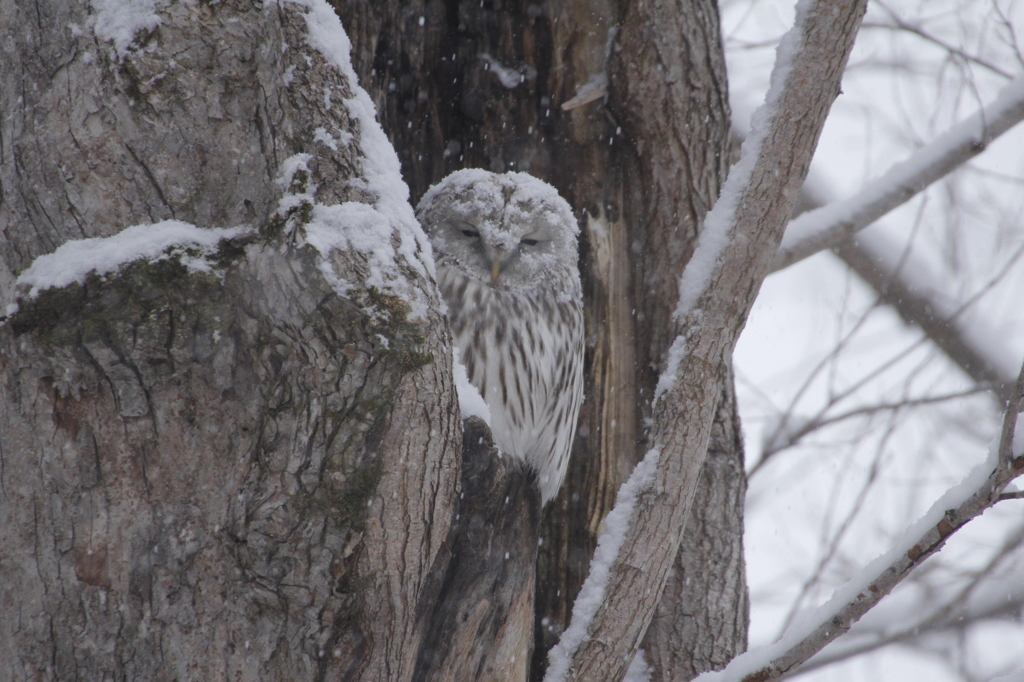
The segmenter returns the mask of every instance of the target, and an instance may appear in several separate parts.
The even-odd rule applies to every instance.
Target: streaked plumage
[[[499,449],[529,463],[537,472],[543,502],[553,499],[564,478],[582,396],[583,340],[582,296],[577,263],[577,224],[567,203],[549,185],[523,173],[496,174],[474,168],[454,173],[426,193],[416,211],[434,246],[439,286],[448,305],[452,331],[471,382],[481,392],[490,409],[493,437]]]

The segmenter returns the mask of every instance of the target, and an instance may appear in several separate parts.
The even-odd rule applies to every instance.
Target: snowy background
[[[891,545],[896,537],[985,456],[1000,426],[1001,406],[916,329],[908,326],[836,257],[822,253],[767,279],[735,354],[750,477],[746,545],[752,605],[750,647],[769,643]],[[1024,72],[1024,1],[930,0],[926,2],[871,2],[837,101],[823,133],[809,181],[829,200],[842,199],[993,99],[1012,78]],[[860,632],[837,641],[822,656],[837,656],[855,646],[865,651],[799,676],[803,680],[935,681],[986,680],[1024,668],[1024,499],[1002,502],[959,533],[861,624]],[[1020,367],[1024,347],[1024,124],[997,139],[985,153],[868,229],[885,235],[899,256],[911,253],[943,287],[942,295],[965,307],[960,319],[983,333],[993,361]],[[791,0],[722,0],[722,15],[735,117],[742,120],[763,100],[779,37],[793,24]],[[810,423],[824,423],[789,444],[783,442]]]

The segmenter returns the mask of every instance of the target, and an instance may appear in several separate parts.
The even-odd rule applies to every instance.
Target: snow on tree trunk
[[[6,41],[0,56],[0,230],[0,294],[9,314],[0,331],[0,679],[238,679],[406,679],[413,674],[424,626],[416,618],[431,568],[442,561],[457,496],[461,437],[445,323],[397,169],[342,63],[344,40],[328,7],[320,3],[90,3],[47,1],[0,5]],[[158,258],[129,248],[92,274],[50,289],[69,260],[43,257],[68,244],[79,253],[138,225],[137,233],[155,234],[171,225],[195,229],[244,227],[212,249],[187,240]],[[36,297],[16,280],[34,261],[48,266]],[[372,229],[391,236],[383,242],[359,242]]]
[[[838,93],[841,76],[866,5],[856,0],[805,0],[798,5],[796,26],[782,39],[765,106],[755,116],[755,124],[713,210],[707,214],[697,246],[679,281],[679,303],[673,318],[674,339],[655,394],[651,449],[625,484],[598,545],[590,575],[574,606],[572,623],[553,650],[546,680],[590,680],[599,671],[604,678],[621,679],[636,653],[664,589],[680,544],[706,455],[719,396],[720,367],[726,362],[771,260],[804,177],[829,107]]]
[[[678,276],[691,257],[701,223],[719,195],[730,162],[728,89],[717,2],[645,3],[630,3],[619,38],[622,47],[613,63],[611,104],[626,136],[636,141],[637,160],[628,206],[636,228],[631,253],[639,247],[643,260],[634,277],[638,338],[636,370],[644,407],[643,420],[650,425],[657,376],[672,343],[670,320],[679,298]],[[706,379],[718,395],[706,460],[699,476],[690,513],[660,601],[641,644],[654,681],[690,679],[702,671],[718,669],[746,648],[749,610],[743,542],[746,483],[743,446],[729,356]]]
[[[723,53],[716,3],[628,4],[582,1],[497,6],[469,0],[438,2],[335,2],[353,39],[353,61],[380,110],[382,124],[397,149],[414,197],[452,171],[464,167],[527,171],[555,185],[576,209],[583,229],[581,252],[588,334],[585,399],[570,468],[561,494],[545,509],[537,581],[538,644],[532,676],[542,677],[548,650],[568,623],[572,603],[586,575],[599,531],[620,486],[645,449],[644,422],[657,379],[657,368],[672,341],[667,322],[676,305],[678,275],[692,251],[698,225],[718,194],[727,166],[729,116]],[[747,605],[742,540],[744,491],[743,454],[730,377],[723,369],[723,387],[708,465],[696,494],[701,513],[686,530],[687,546],[679,555],[674,582],[658,612],[647,647],[660,647],[651,657],[655,675],[669,679],[720,666],[746,647]]]

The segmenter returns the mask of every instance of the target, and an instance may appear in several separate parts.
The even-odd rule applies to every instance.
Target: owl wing
[[[532,331],[543,350],[535,354],[536,373],[540,378],[540,388],[534,394],[538,407],[533,418],[534,440],[526,458],[537,471],[543,501],[546,502],[557,494],[566,473],[583,393],[583,317],[581,305],[576,301],[555,302],[535,320]]]

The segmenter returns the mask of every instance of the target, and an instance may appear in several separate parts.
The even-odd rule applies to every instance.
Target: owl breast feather
[[[569,297],[551,287],[540,286],[525,292],[504,291],[468,277],[451,267],[438,267],[438,282],[448,306],[452,333],[470,382],[480,391],[491,412],[491,427],[495,443],[503,452],[527,462],[537,473],[543,503],[554,497],[564,479],[582,397],[583,333],[582,305],[578,295]]]

